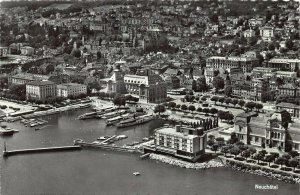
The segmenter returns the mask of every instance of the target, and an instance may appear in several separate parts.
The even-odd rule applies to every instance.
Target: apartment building
[[[160,153],[166,153],[187,160],[191,161],[195,161],[201,157],[205,152],[207,137],[202,128],[198,128],[196,129],[179,125],[177,125],[174,127],[164,126],[164,127],[156,129],[154,138],[155,148],[150,149]]]
[[[206,65],[207,67],[211,67],[215,69],[224,68],[222,69],[238,68],[242,69],[243,73],[247,72],[251,72],[253,68],[257,66],[258,64],[258,59],[254,58],[240,57],[226,57],[215,56],[208,58],[206,61]]]
[[[27,100],[31,99],[38,100],[45,100],[50,97],[55,97],[56,95],[56,85],[54,82],[48,81],[33,81],[26,84],[26,94]]]
[[[81,94],[87,94],[87,86],[82,84],[74,83],[65,83],[67,84],[63,84],[57,85],[57,96],[60,97],[64,97],[77,96]]]

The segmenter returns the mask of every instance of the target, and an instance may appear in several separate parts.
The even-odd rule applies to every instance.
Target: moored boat
[[[126,111],[124,110],[119,110],[121,111],[110,112],[112,113],[107,113],[102,116],[103,119],[108,119],[116,117],[126,113]]]
[[[124,127],[128,127],[131,126],[145,123],[150,121],[154,119],[155,118],[151,115],[146,115],[138,117],[125,120],[120,121],[116,126],[120,128]]]
[[[83,120],[86,119],[93,118],[97,116],[97,112],[89,112],[91,113],[86,113],[82,115],[81,115],[77,118]]]

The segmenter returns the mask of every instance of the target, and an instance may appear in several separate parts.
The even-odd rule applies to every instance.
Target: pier
[[[6,151],[6,147],[4,148],[3,155],[5,157],[14,155],[23,154],[39,153],[46,152],[50,152],[65,151],[80,150],[81,148],[81,146],[80,145],[76,145],[74,146],[68,146],[50,147],[42,148],[24,149],[16,150]]]

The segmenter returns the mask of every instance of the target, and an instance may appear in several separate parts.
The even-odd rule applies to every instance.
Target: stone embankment
[[[248,166],[250,167],[242,166],[241,164],[232,162],[233,161],[226,161],[225,167],[226,166],[231,168],[234,170],[240,171],[245,173],[249,173],[261,176],[267,177],[271,179],[274,179],[282,181],[289,183],[295,183],[300,184],[300,176],[297,177],[297,176],[286,173],[286,174],[279,173],[279,172],[263,168],[259,169],[253,166],[254,167]]]
[[[218,162],[214,160],[208,161],[210,162],[198,163],[192,163],[177,159],[168,156],[157,154],[152,153],[149,157],[150,159],[155,160],[168,164],[180,167],[182,168],[193,169],[199,170],[200,169],[206,169],[210,168],[223,167],[224,165],[220,162]]]

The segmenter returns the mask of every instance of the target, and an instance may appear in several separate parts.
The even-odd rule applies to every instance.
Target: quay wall
[[[300,184],[300,174],[279,170],[269,167],[262,166],[248,163],[239,161],[233,159],[229,159],[225,157],[221,156],[217,157],[222,161],[225,166],[234,169],[232,170],[240,171],[245,173],[249,173],[262,176],[267,177],[271,179],[274,179],[290,183],[296,183]]]
[[[79,150],[82,148],[79,146],[61,146],[59,147],[38,148],[30,149],[17,150],[5,151],[3,152],[3,156],[9,156],[21,154],[29,154],[34,153],[51,152],[66,151],[75,150]]]
[[[208,162],[200,163],[193,163],[177,159],[173,157],[168,156],[159,154],[151,153],[149,156],[150,159],[155,160],[168,164],[176,166],[183,168],[192,169],[197,169],[195,170],[204,169],[221,167],[225,166],[223,164],[223,163],[212,160]]]

